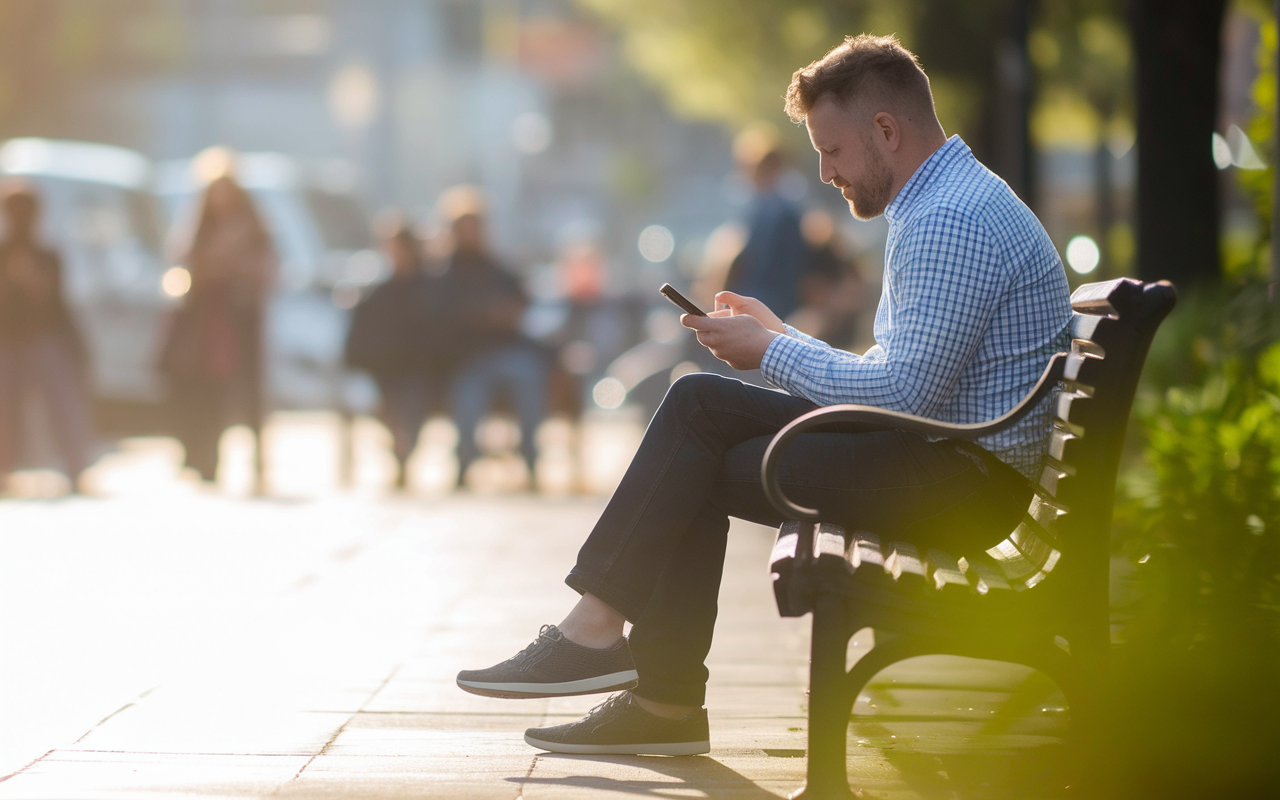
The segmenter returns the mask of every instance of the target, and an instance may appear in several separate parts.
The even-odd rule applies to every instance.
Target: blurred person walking
[[[61,265],[58,254],[39,240],[40,203],[34,188],[24,183],[11,183],[4,188],[2,202],[6,226],[0,242],[0,491],[4,491],[14,465],[22,426],[22,407],[28,392],[36,391],[45,407],[64,467],[75,492],[80,474],[88,464],[92,433],[86,375],[87,355],[75,321],[63,295]]]
[[[746,242],[730,268],[724,288],[729,291],[759,299],[785,320],[799,305],[799,286],[809,267],[810,255],[801,231],[801,215],[797,204],[778,191],[786,162],[781,142],[776,133],[761,127],[749,127],[736,138],[733,149],[736,162],[751,184],[753,193],[744,218],[747,231]]]
[[[422,426],[433,408],[439,405],[450,383],[455,362],[440,277],[425,273],[422,246],[405,218],[396,214],[380,227],[382,244],[393,270],[391,277],[379,286],[355,308],[344,351],[344,359],[349,366],[368,372],[377,384],[382,401],[383,417],[393,436],[393,449],[398,465],[396,486],[403,489],[408,483],[406,464],[416,447]]]
[[[519,280],[502,266],[490,251],[485,232],[486,202],[482,193],[474,187],[460,186],[446,191],[439,200],[439,211],[450,229],[451,247],[444,276],[445,291],[451,311],[454,348],[460,362],[453,392],[453,413],[458,432],[459,487],[464,485],[466,470],[480,455],[475,435],[480,421],[490,412],[497,393],[507,391],[515,407],[521,434],[520,449],[529,471],[530,487],[536,486],[537,428],[546,416],[548,385],[548,362],[540,347],[521,333],[520,324],[529,300]]]
[[[161,355],[161,369],[168,377],[175,432],[186,450],[185,462],[209,482],[216,479],[219,456],[219,440],[224,428],[241,421],[253,428],[257,445],[258,489],[263,489],[262,446],[265,311],[275,275],[276,256],[273,244],[251,198],[229,172],[211,181],[204,192],[195,231],[183,261],[191,277],[190,290],[173,316]]]

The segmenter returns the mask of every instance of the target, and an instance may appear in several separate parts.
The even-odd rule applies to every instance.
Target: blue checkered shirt
[[[1015,406],[1032,389],[1052,354],[1068,346],[1071,311],[1068,285],[1059,255],[1042,225],[1003,180],[981,165],[958,136],[953,136],[918,168],[884,212],[889,224],[882,292],[874,324],[875,345],[861,356],[838,349],[791,328],[771,342],[761,364],[762,375],[769,383],[820,405],[854,403],[880,407],[952,423],[977,423],[997,418]],[[1027,476],[1036,479],[1050,424],[1050,403],[1044,403],[1011,429],[979,440],[979,444]]]

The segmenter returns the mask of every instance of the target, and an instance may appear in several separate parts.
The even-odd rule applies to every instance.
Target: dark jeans
[[[701,706],[708,674],[703,663],[711,645],[730,516],[775,527],[785,521],[767,502],[760,484],[761,460],[772,436],[785,424],[817,406],[793,396],[705,373],[687,376],[674,383],[649,426],[635,458],[582,549],[566,581],[575,590],[597,596],[633,623],[630,641],[640,678],[636,693],[655,702]],[[901,431],[868,429],[857,433],[811,433],[796,439],[780,469],[782,486],[796,503],[819,508],[834,523],[920,544],[986,548],[1001,540],[1017,524],[1030,498],[1030,486],[1017,472],[974,445],[947,440],[933,441]]]
[[[511,392],[521,431],[520,449],[533,479],[537,456],[536,431],[546,416],[548,369],[541,353],[528,344],[516,343],[487,352],[464,365],[455,381],[453,393],[453,417],[459,433],[458,452],[460,484],[467,469],[481,454],[475,438],[480,421],[489,411],[498,391],[505,389]]]

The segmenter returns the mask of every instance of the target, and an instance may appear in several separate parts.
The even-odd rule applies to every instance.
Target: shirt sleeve
[[[929,417],[948,398],[958,378],[978,347],[1005,288],[1001,267],[984,228],[976,221],[955,210],[939,209],[911,222],[898,236],[886,273],[892,302],[889,332],[884,342],[860,356],[797,335],[774,337],[762,360],[761,373],[773,385],[821,405],[859,403]]]

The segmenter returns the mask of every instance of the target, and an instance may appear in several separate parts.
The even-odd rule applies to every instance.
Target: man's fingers
[[[717,328],[717,323],[711,321],[711,315],[705,316],[685,314],[680,317],[681,324],[685,327],[699,331],[711,330]],[[727,315],[718,315],[722,317]]]
[[[714,299],[717,304],[726,306],[731,309],[740,309],[757,302],[754,298],[745,296],[729,291],[724,291],[717,293]]]
[[[732,316],[733,314],[733,309],[725,308],[706,313],[708,317],[716,317],[716,318]]]

